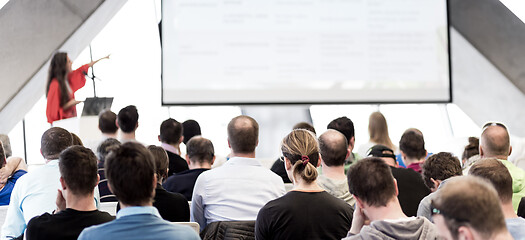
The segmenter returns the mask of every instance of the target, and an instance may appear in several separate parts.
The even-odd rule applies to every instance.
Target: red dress
[[[55,78],[51,82],[47,96],[47,107],[46,112],[47,118],[49,123],[59,120],[65,119],[77,116],[76,107],[71,107],[68,109],[63,109],[60,105],[60,100],[61,94],[58,82]],[[89,65],[87,64],[69,73],[67,77],[71,91],[69,94],[69,99],[73,99],[75,98],[74,94],[76,91],[84,86],[86,81],[84,72],[88,72]]]

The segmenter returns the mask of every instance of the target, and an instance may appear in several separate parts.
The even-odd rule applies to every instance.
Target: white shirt
[[[202,173],[198,178],[195,184],[192,198],[191,211],[191,221],[198,222],[202,230],[208,223],[219,221],[240,221],[255,220],[260,209],[269,201],[275,199],[284,195],[286,191],[281,177],[263,167],[259,161],[253,158],[247,158],[233,157],[226,162],[223,166]]]

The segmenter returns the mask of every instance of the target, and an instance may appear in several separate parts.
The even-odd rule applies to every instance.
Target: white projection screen
[[[187,0],[162,0],[162,105],[322,104],[335,103],[398,103],[451,102],[451,84],[447,0]]]

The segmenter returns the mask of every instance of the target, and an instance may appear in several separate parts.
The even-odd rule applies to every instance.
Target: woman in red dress
[[[53,57],[49,69],[46,91],[47,103],[46,115],[49,123],[53,123],[55,121],[69,118],[77,116],[76,105],[82,101],[75,100],[74,94],[76,91],[84,86],[86,81],[85,74],[92,65],[103,59],[109,59],[109,55],[105,57],[84,65],[77,69],[72,71],[71,67],[72,63],[66,52],[58,52]]]

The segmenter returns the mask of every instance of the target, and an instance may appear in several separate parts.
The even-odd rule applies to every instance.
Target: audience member
[[[381,158],[388,166],[389,164],[392,174],[397,181],[398,191],[398,199],[404,213],[408,216],[416,216],[418,207],[422,199],[430,193],[430,189],[425,184],[420,174],[410,169],[401,168],[397,168],[396,157],[393,150],[383,145],[376,145],[369,149],[367,156],[370,157],[376,157]]]
[[[469,144],[464,147],[464,150],[462,156],[462,164],[463,174],[467,176],[469,169],[476,161],[480,159],[479,152],[479,138],[475,137],[470,137],[468,138]]]
[[[369,141],[359,147],[357,152],[362,156],[366,156],[366,154],[371,147],[378,144],[386,146],[391,149],[397,152],[397,148],[392,142],[389,136],[388,126],[386,120],[385,116],[380,112],[373,112],[369,117],[368,134],[369,132]]]
[[[117,126],[121,131],[121,136],[120,141],[123,143],[131,141],[138,142],[136,139],[136,130],[139,126],[138,123],[139,115],[137,109],[134,105],[130,105],[125,107],[120,110],[117,116]]]
[[[345,173],[346,173],[351,164],[361,159],[361,155],[353,152],[355,145],[355,131],[353,122],[345,116],[333,120],[328,124],[327,129],[333,129],[338,131],[342,133],[346,138],[348,142],[348,150],[350,153],[345,162]]]
[[[75,146],[84,146],[82,141],[80,137],[74,133],[71,133],[72,137],[72,145]]]
[[[205,138],[198,136],[194,136],[186,145],[187,149],[186,160],[190,169],[170,176],[163,185],[166,190],[183,194],[189,202],[192,200],[192,196],[195,183],[200,174],[210,169],[215,158],[213,145],[211,141]]]
[[[117,197],[122,208],[117,214],[116,220],[99,225],[86,228],[79,236],[79,240],[92,239],[200,239],[198,235],[189,227],[180,225],[175,225],[162,219],[157,209],[152,206],[157,180],[155,176],[155,165],[152,154],[141,144],[129,141],[110,153],[105,162],[106,175],[111,189]]]
[[[160,129],[159,141],[161,141],[161,147],[166,150],[169,158],[169,164],[168,177],[173,175],[174,173],[178,173],[189,169],[188,165],[185,160],[185,159],[180,156],[180,144],[184,138],[182,134],[183,132],[182,124],[174,119],[170,118],[162,122]]]
[[[190,119],[191,120],[187,120],[182,123],[183,135],[183,143],[186,145],[189,140],[195,136],[199,136],[203,134],[201,134],[201,129],[199,124],[197,121]]]
[[[506,226],[514,239],[525,239],[525,219],[521,218],[514,212],[512,204],[512,178],[509,172],[505,166],[495,158],[489,158],[478,161],[470,168],[469,175],[476,176],[488,180],[493,186],[498,194],[502,210],[505,218]]]
[[[46,161],[45,165],[30,172],[19,178],[12,192],[10,204],[8,208],[5,221],[2,227],[1,239],[6,239],[15,238],[21,235],[24,231],[29,220],[46,212],[52,212],[56,207],[55,203],[57,191],[60,187],[60,174],[57,160],[61,151],[72,145],[72,136],[67,130],[57,127],[53,127],[44,132],[41,139],[41,152]]]
[[[115,113],[108,109],[102,111],[99,115],[98,127],[102,134],[104,140],[108,138],[112,138],[116,139],[117,137],[118,127],[116,123],[117,123],[117,116]]]
[[[282,197],[267,203],[258,213],[256,223],[255,232],[257,240],[270,239],[331,239],[338,240],[344,237],[352,222],[352,207],[339,199],[332,196],[325,191],[315,182],[318,175],[316,167],[320,165],[318,144],[313,133],[303,129],[297,129],[288,134],[282,141],[281,148],[287,172],[294,185],[293,190]],[[341,136],[335,140],[344,144],[343,152],[347,153],[346,138],[337,131],[331,130]],[[346,153],[340,162],[344,162]],[[324,137],[329,138],[329,134]]]
[[[4,134],[0,134],[0,142],[2,142],[4,150],[4,152],[6,159],[12,156],[12,152],[10,140],[8,136],[9,135]]]
[[[289,178],[284,166],[283,161],[279,158],[275,160],[270,170],[278,175],[282,178],[284,183],[291,183],[291,181]],[[308,130],[316,134],[315,128],[310,123],[304,122],[300,122],[294,125],[292,130],[299,129],[303,129]]]
[[[0,141],[0,177],[0,205],[9,205],[10,201],[11,194],[15,185],[16,181],[22,176],[27,173],[27,166],[23,160],[23,159],[16,157],[7,157],[6,151],[4,150],[2,141]]]
[[[467,239],[480,240],[513,239],[507,229],[504,217],[497,194],[493,187],[478,177],[465,176],[454,178],[438,192],[436,198],[432,203],[432,211],[436,225],[441,239],[449,240],[456,239]]]
[[[411,128],[406,130],[401,137],[399,144],[402,159],[407,168],[412,169],[420,174],[422,170],[421,166],[424,162],[427,155],[427,152],[425,148],[425,144],[424,140],[423,135],[418,129]]]
[[[444,152],[440,152],[429,157],[425,162],[422,167],[422,173],[425,183],[429,188],[433,192],[422,199],[419,205],[417,212],[417,216],[421,216],[426,218],[432,221],[431,201],[434,199],[439,189],[444,186],[448,179],[455,176],[462,176],[462,171],[459,159],[458,159],[450,153]]]
[[[258,143],[259,125],[252,117],[242,115],[232,119],[228,125],[228,144],[231,150],[231,157],[223,166],[202,173],[197,179],[192,197],[191,212],[191,221],[198,222],[202,230],[208,223],[219,221],[230,221],[255,220],[258,212],[267,202],[281,196],[285,193],[284,185],[282,179],[268,169],[264,168],[261,164],[255,157],[255,150]]]
[[[431,222],[424,218],[418,217],[407,217],[402,210],[397,197],[398,191],[396,183],[389,166],[382,160],[378,158],[366,158],[356,163],[349,168],[348,175],[349,188],[356,200],[356,208],[354,211],[352,226],[346,239],[435,239],[437,235],[436,229]],[[364,224],[370,221],[369,225]]]
[[[513,184],[513,194],[512,201],[514,210],[516,211],[519,205],[521,198],[525,196],[525,171],[519,168],[509,161],[507,160],[509,155],[511,154],[512,148],[510,144],[510,137],[507,129],[502,123],[490,123],[485,124],[481,134],[479,151],[481,158],[496,158],[506,166],[512,176]]]
[[[37,239],[69,239],[73,240],[77,239],[83,229],[90,226],[108,222],[114,219],[110,214],[98,211],[94,201],[94,189],[99,179],[97,175],[97,159],[90,149],[80,146],[72,146],[65,150],[60,154],[59,161],[60,179],[61,187],[58,191],[56,203],[57,207],[53,214],[45,213],[39,216],[33,218],[29,221],[25,235],[26,239],[30,240]]]
[[[188,201],[182,194],[169,192],[164,189],[161,184],[168,174],[168,166],[169,162],[167,154],[163,148],[151,145],[148,148],[153,157],[156,169],[157,182],[153,204],[153,206],[157,208],[162,218],[172,222],[188,222],[190,218],[189,206]]]
[[[319,145],[321,158],[322,174],[317,180],[318,185],[331,195],[343,200],[344,201],[353,206],[355,202],[355,200],[350,193],[348,189],[348,184],[344,169],[344,164],[346,159],[350,153],[348,149],[348,142],[346,138],[343,134],[335,130],[329,129],[319,137]]]
[[[101,202],[114,202],[118,201],[113,193],[109,189],[107,180],[105,176],[105,171],[104,166],[106,157],[110,152],[110,151],[114,150],[122,144],[116,139],[112,138],[108,138],[101,143],[97,148],[98,168],[98,172],[100,179],[98,186],[100,194]]]

